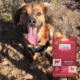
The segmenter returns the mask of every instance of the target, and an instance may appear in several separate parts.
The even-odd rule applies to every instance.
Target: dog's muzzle
[[[31,26],[35,26],[36,22],[36,19],[34,18],[29,18],[28,20],[28,24]]]

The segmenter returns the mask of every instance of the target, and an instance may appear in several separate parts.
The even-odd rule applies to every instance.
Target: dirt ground
[[[25,43],[23,41],[21,36],[17,30],[15,30],[12,22],[7,22],[2,19],[0,19],[0,80],[62,80],[58,77],[53,77],[52,74],[52,51],[47,53],[46,54],[44,58],[43,58],[41,53],[38,59],[38,63],[37,63],[38,65],[36,69],[31,70],[30,68],[29,61],[30,61],[27,55],[28,54],[27,52]],[[79,29],[76,29],[76,27],[80,28],[80,12],[75,10],[71,7],[66,7],[64,6],[57,9],[54,9],[53,12],[54,16],[52,17],[54,17],[53,21],[54,21],[53,25],[55,29],[54,36],[73,36],[77,37],[78,41],[77,48],[77,58],[76,56],[77,64],[77,76],[75,77],[68,78],[68,80],[80,80],[80,40],[79,31],[80,33]]]

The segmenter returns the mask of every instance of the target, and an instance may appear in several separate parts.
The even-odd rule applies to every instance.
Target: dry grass
[[[12,21],[11,10],[11,4],[10,6],[8,2],[5,8],[3,4],[3,3],[0,2],[0,19],[4,19],[6,21]],[[7,7],[7,5],[8,5],[8,6]],[[8,11],[10,12],[7,12]]]
[[[12,2],[8,1],[7,0],[6,5],[3,5],[3,3],[1,3],[1,0],[0,1],[0,19],[4,19],[6,21],[12,21],[11,10],[12,5],[10,3]],[[52,1],[53,7],[54,8],[58,8],[60,4],[58,0],[54,0]],[[33,0],[34,3],[38,3],[37,2],[36,0]],[[39,0],[38,2],[40,2],[40,1],[43,2],[45,1],[43,0]],[[10,12],[7,12],[8,11]]]

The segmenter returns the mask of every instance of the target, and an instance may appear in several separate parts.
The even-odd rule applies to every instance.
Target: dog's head
[[[16,28],[19,28],[19,25],[21,25],[25,31],[25,28],[27,30],[27,34],[31,34],[33,33],[38,37],[36,34],[36,32],[39,33],[43,26],[45,26],[47,23],[52,24],[52,19],[53,21],[52,16],[53,18],[52,5],[51,4],[44,2],[46,3],[36,4],[27,4],[23,2],[24,3],[21,3],[17,5],[14,6],[12,10],[12,15],[15,25]],[[30,36],[32,35],[28,35]]]

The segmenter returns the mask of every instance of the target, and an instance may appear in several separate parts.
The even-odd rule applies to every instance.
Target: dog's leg
[[[50,44],[46,50],[45,51],[45,52],[49,52],[52,51],[52,40],[50,40]]]
[[[36,55],[33,56],[33,61],[31,65],[30,69],[33,69],[37,67],[37,60],[39,56],[39,53],[38,52],[34,54]]]

